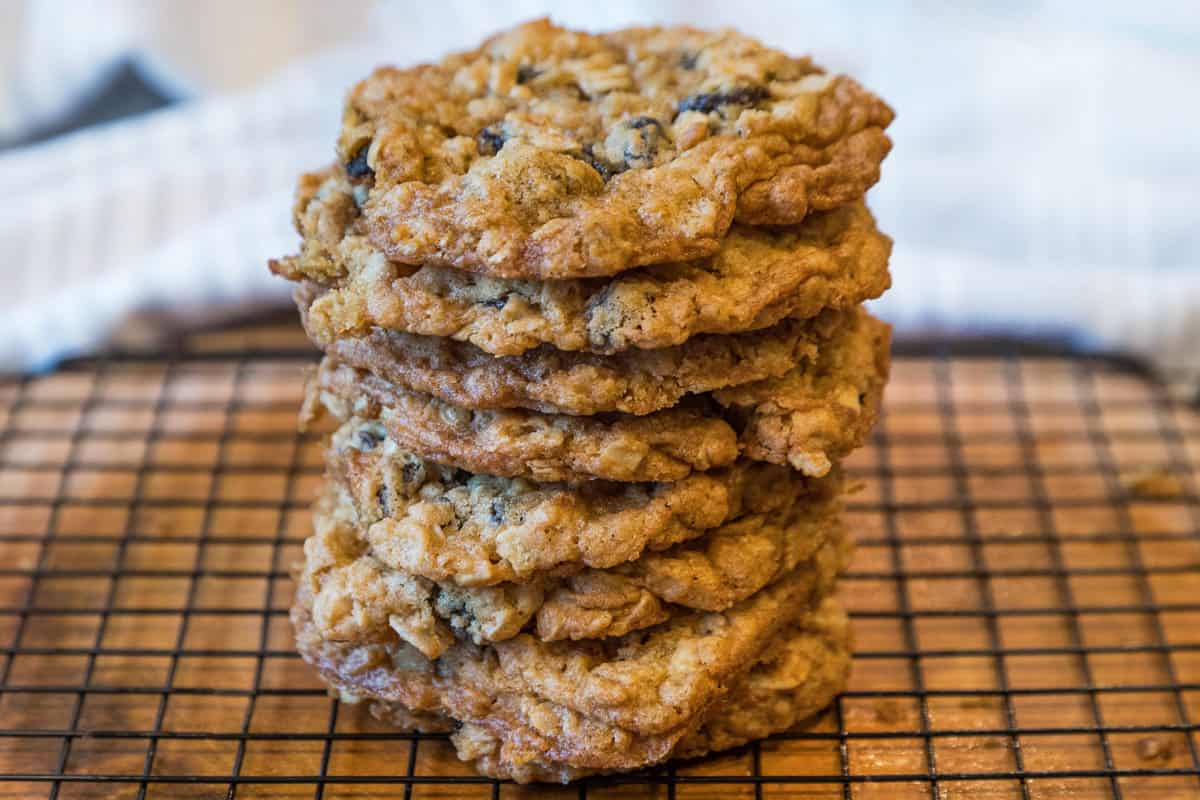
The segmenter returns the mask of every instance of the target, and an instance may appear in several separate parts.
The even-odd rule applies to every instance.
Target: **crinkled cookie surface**
[[[341,338],[367,335],[375,328],[464,341],[494,355],[516,355],[544,344],[563,350],[609,354],[631,349],[651,349],[675,346],[700,333],[738,333],[765,328],[789,316],[809,318],[826,308],[847,309],[879,296],[891,285],[887,265],[892,245],[861,202],[809,216],[801,225],[782,227],[731,226],[714,255],[692,261],[667,263],[632,270],[611,278],[544,281],[492,278],[445,267],[400,265],[390,261],[361,234],[361,218],[352,200],[352,186],[341,170],[332,170],[303,183],[296,223],[305,239],[301,255],[272,261],[272,269],[285,278],[305,283],[296,294],[309,333],[322,346]]]
[[[880,163],[891,147],[884,130],[894,116],[885,103],[848,77],[826,74],[806,58],[791,57],[730,30],[708,32],[687,28],[635,28],[601,35],[568,31],[541,19],[497,35],[475,50],[409,69],[379,68],[349,93],[337,153],[356,190],[370,240],[393,260],[404,264],[448,266],[498,277],[557,278],[610,275],[637,266],[711,255],[735,218],[751,224],[795,224],[812,211],[853,203],[878,179]]]
[[[768,652],[747,674],[738,678],[729,694],[711,706],[698,726],[675,743],[668,758],[692,758],[727,749],[789,729],[824,709],[847,685],[851,665],[849,620],[836,602],[828,598],[816,612],[806,617],[802,623],[781,634],[779,646]],[[469,723],[459,728],[452,738],[460,758],[473,761],[481,774],[500,779],[511,779],[521,783],[538,782],[567,783],[605,769],[581,769],[507,744],[507,740],[490,733],[487,729]],[[370,709],[379,718],[397,725],[411,725],[402,707],[379,702]]]
[[[851,315],[820,349],[813,365],[804,363],[782,376],[703,395],[688,396],[676,406],[642,416],[615,413],[584,417],[542,413],[524,409],[470,410],[398,386],[327,357],[309,385],[306,416],[314,416],[323,408],[342,421],[354,416],[379,419],[401,447],[428,459],[476,473],[548,481],[604,479],[614,481],[677,481],[692,473],[729,466],[744,452],[752,459],[791,465],[805,474],[819,477],[828,473],[834,460],[862,444],[874,419],[888,371],[888,327],[862,310]]]
[[[365,529],[348,494],[328,483],[314,508],[314,534],[305,544],[306,565],[300,579],[313,595],[313,620],[323,637],[340,641],[373,641],[398,636],[429,658],[437,658],[458,638],[481,644],[509,639],[526,629],[544,641],[614,637],[663,622],[682,608],[723,611],[803,563],[815,575],[819,592],[828,592],[848,555],[832,487],[822,487],[810,495],[793,497],[774,513],[750,515],[709,531],[702,537],[606,570],[589,569],[563,576],[540,575],[526,582],[463,587],[452,581],[435,582],[396,567],[390,551],[394,543],[379,528]]]
[[[647,551],[660,551],[749,514],[773,514],[801,498],[822,499],[831,483],[807,479],[787,467],[745,460],[711,473],[694,473],[674,483],[617,483],[601,481],[570,483],[535,483],[525,479],[477,475],[424,460],[400,448],[380,422],[352,418],[335,431],[326,454],[329,477],[347,491],[374,550],[389,566],[435,581],[450,581],[467,587],[534,580],[539,574],[568,575],[586,568],[604,569],[637,559]]]
[[[522,781],[569,780],[596,772],[634,769],[667,760],[680,746],[688,756],[731,746],[787,726],[825,706],[844,685],[849,666],[849,629],[839,608],[815,595],[812,582],[798,571],[724,613],[684,615],[658,627],[603,642],[541,642],[527,635],[484,647],[459,642],[436,661],[427,660],[408,644],[338,642],[322,637],[311,620],[312,597],[302,587],[291,613],[300,653],[347,702],[370,701],[376,715],[409,728],[439,732],[460,726],[455,742],[460,758],[473,761],[484,774]],[[754,715],[740,703],[769,701],[764,714]]]
[[[788,320],[760,331],[731,335],[701,335],[674,347],[623,352],[610,356],[564,352],[547,346],[515,356],[492,356],[471,345],[446,339],[379,330],[362,337],[344,337],[326,345],[324,351],[341,363],[366,371],[404,389],[427,394],[445,402],[475,410],[518,408],[579,416],[610,412],[642,415],[673,406],[683,397],[781,376],[801,362],[815,360],[821,343],[843,322],[843,314],[827,310],[812,320]]]

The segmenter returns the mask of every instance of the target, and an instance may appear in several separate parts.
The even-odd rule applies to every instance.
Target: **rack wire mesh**
[[[525,789],[480,778],[456,760],[444,737],[401,734],[331,700],[293,651],[288,623],[289,574],[308,529],[307,504],[322,469],[317,435],[294,432],[302,369],[315,358],[291,324],[238,328],[189,338],[150,355],[123,355],[73,362],[50,374],[0,382],[0,797],[281,797],[326,798],[563,796],[567,797],[1200,798],[1200,416],[1146,377],[1109,359],[921,350],[898,356],[884,414],[871,444],[851,458],[847,470],[864,484],[847,512],[859,554],[840,591],[853,615],[858,645],[852,686],[831,711],[805,727],[723,755],[568,787]]]

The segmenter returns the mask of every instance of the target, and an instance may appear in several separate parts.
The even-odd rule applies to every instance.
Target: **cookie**
[[[374,327],[467,342],[493,355],[516,355],[545,343],[561,350],[611,354],[622,350],[668,348],[703,333],[734,333],[765,328],[789,316],[808,318],[825,308],[848,309],[882,294],[890,285],[887,264],[892,245],[861,202],[808,217],[801,225],[782,228],[731,227],[713,255],[697,260],[638,268],[609,279],[538,281],[496,279],[436,266],[407,267],[389,262],[357,231],[351,184],[342,171],[313,176],[299,201],[298,226],[308,242],[303,255],[271,262],[273,272],[303,282],[306,274],[325,275],[320,283],[310,282],[297,293],[309,334],[320,344],[369,333]],[[311,272],[301,265],[305,258],[316,259]]]
[[[804,562],[819,577],[820,590],[827,591],[846,557],[833,481],[806,495],[796,496],[772,514],[753,514],[710,531],[702,537],[606,570],[589,569],[564,577],[539,576],[526,583],[468,587],[425,579],[395,568],[387,555],[395,543],[365,529],[349,496],[334,484],[325,485],[314,508],[314,534],[305,544],[306,567],[300,580],[309,584],[313,597],[313,618],[323,637],[339,640],[372,640],[398,635],[429,658],[438,658],[457,636],[479,644],[509,639],[528,626],[541,641],[619,636],[666,620],[675,606],[712,611],[723,611]]]
[[[831,468],[832,460],[846,454],[850,448],[863,442],[874,423],[881,396],[888,377],[890,360],[890,327],[862,311],[823,351],[814,370],[793,370],[782,377],[717,391],[711,394],[741,432],[740,440],[744,457],[793,467],[806,474],[823,475]]]
[[[693,758],[728,749],[789,729],[821,711],[847,686],[850,670],[850,626],[845,614],[835,601],[828,599],[802,623],[780,634],[778,648],[773,649],[745,675],[737,679],[729,694],[713,705],[697,728],[680,739],[669,754],[669,758]],[[515,780],[520,783],[541,782],[567,783],[598,771],[568,766],[545,758],[526,760],[527,755],[507,753],[503,740],[477,724],[467,723],[451,737],[461,760],[472,761],[479,772],[493,778]],[[401,705],[377,703],[371,705],[371,713],[384,721],[412,730],[413,719]]]
[[[646,551],[660,551],[744,515],[773,513],[799,497],[822,491],[812,480],[803,478],[789,468],[742,460],[712,473],[694,473],[677,482],[645,484],[588,481],[572,484],[536,484],[526,480],[471,474],[419,458],[399,448],[379,422],[350,419],[333,434],[325,456],[330,479],[342,484],[352,499],[373,550],[390,567],[436,581],[476,586],[528,581],[541,574],[568,575],[588,567],[603,569],[636,559]]]
[[[731,335],[700,335],[672,348],[628,351],[611,356],[564,352],[546,345],[517,356],[492,356],[468,343],[377,329],[364,337],[344,337],[324,346],[325,352],[341,363],[365,370],[401,388],[429,395],[447,403],[474,410],[526,408],[550,414],[589,415],[613,411],[642,416],[675,405],[682,397],[780,376],[792,370],[801,360],[814,360],[821,342],[843,321],[839,312],[827,311],[810,321],[788,320],[762,331]]]
[[[883,131],[894,116],[888,106],[848,77],[827,74],[806,58],[793,58],[729,30],[710,33],[688,28],[639,28],[598,35],[567,31],[540,19],[495,36],[475,50],[409,69],[381,67],[352,89],[345,103],[338,155],[355,187],[367,235],[390,259],[402,264],[447,266],[497,277],[556,278],[611,275],[635,266],[711,256],[734,219],[757,225],[797,224],[810,212],[855,202],[874,183],[891,144]]]
[[[729,749],[788,729],[823,709],[845,688],[850,676],[852,633],[849,618],[835,599],[827,597],[801,625],[780,637],[780,647],[769,650],[750,672],[739,679],[733,691],[712,707],[701,726],[678,742],[673,757],[694,758],[710,752]]]
[[[355,519],[328,485],[314,506],[314,534],[304,544],[305,563],[297,582],[312,594],[312,621],[322,636],[333,641],[377,641],[398,637],[429,659],[438,658],[461,637],[484,641],[508,639],[518,634],[543,602],[544,586],[534,583],[472,588],[442,587],[429,580],[388,568],[372,556],[356,530]]]
[[[380,420],[400,446],[424,458],[472,472],[507,477],[524,477],[541,482],[601,479],[634,482],[678,481],[695,472],[731,465],[738,456],[737,434],[722,418],[707,415],[699,403],[642,416],[614,415],[583,417],[547,415],[525,410],[470,411],[415,392],[400,389],[375,376],[326,358],[309,382],[301,418],[305,425],[325,409],[342,421],[354,416]]]
[[[404,708],[410,721],[453,719],[504,744],[503,761],[518,766],[544,762],[569,770],[609,771],[634,769],[666,759],[681,739],[700,730],[706,712],[726,696],[738,678],[777,646],[782,633],[797,625],[804,626],[820,603],[813,575],[799,569],[723,613],[694,613],[673,617],[662,625],[615,639],[546,643],[526,633],[486,647],[458,641],[433,662],[399,639],[382,642],[337,641],[323,637],[312,621],[312,594],[302,581],[291,614],[300,653],[343,698],[366,699]]]
[[[860,445],[869,429],[886,380],[888,327],[858,311],[820,349],[815,365],[799,367],[784,376],[706,395],[690,396],[674,407],[642,416],[608,414],[586,417],[547,414],[521,409],[473,411],[397,387],[380,378],[326,358],[310,383],[303,419],[312,418],[323,407],[342,420],[355,416],[379,419],[400,446],[425,458],[476,473],[550,481],[601,479],[616,481],[677,481],[695,472],[731,465],[742,450],[754,459],[787,464],[816,477],[828,473],[832,461]]]
[[[820,592],[831,592],[834,579],[849,561],[849,550],[831,503],[802,511],[794,509],[783,521],[755,516],[724,525],[704,537],[660,553],[653,553],[609,571],[590,570],[558,581],[547,587],[545,598],[534,616],[534,633],[544,641],[591,639],[622,635],[678,612],[667,604],[691,609],[721,611],[746,598],[786,572],[803,564],[818,577]]]

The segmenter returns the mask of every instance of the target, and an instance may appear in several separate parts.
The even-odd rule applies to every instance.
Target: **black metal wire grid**
[[[803,728],[727,754],[635,775],[600,778],[560,790],[525,789],[482,779],[456,760],[443,737],[400,734],[329,698],[292,650],[286,615],[290,594],[288,571],[309,528],[306,506],[321,472],[319,438],[294,432],[300,370],[313,356],[286,333],[253,332],[194,341],[161,353],[74,362],[48,376],[15,378],[0,385],[0,757],[1,797],[441,797],[518,795],[704,797],[1200,797],[1200,505],[1197,493],[1200,415],[1173,402],[1159,385],[1108,360],[912,352],[898,357],[886,411],[871,445],[851,459],[848,471],[865,482],[848,512],[860,554],[841,591],[855,621],[858,644],[853,685],[828,714]]]

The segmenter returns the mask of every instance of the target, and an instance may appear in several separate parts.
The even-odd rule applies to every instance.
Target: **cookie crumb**
[[[1136,751],[1139,758],[1144,761],[1156,761],[1165,762],[1170,760],[1173,755],[1173,743],[1153,736],[1147,736],[1138,740],[1136,744]]]
[[[897,702],[890,700],[881,700],[873,704],[873,709],[875,718],[878,722],[886,724],[894,724],[903,720],[905,716],[904,711]]]
[[[1153,498],[1169,498],[1180,497],[1185,493],[1179,477],[1165,468],[1160,467],[1140,473],[1128,482],[1127,487],[1130,493],[1135,496]]]

